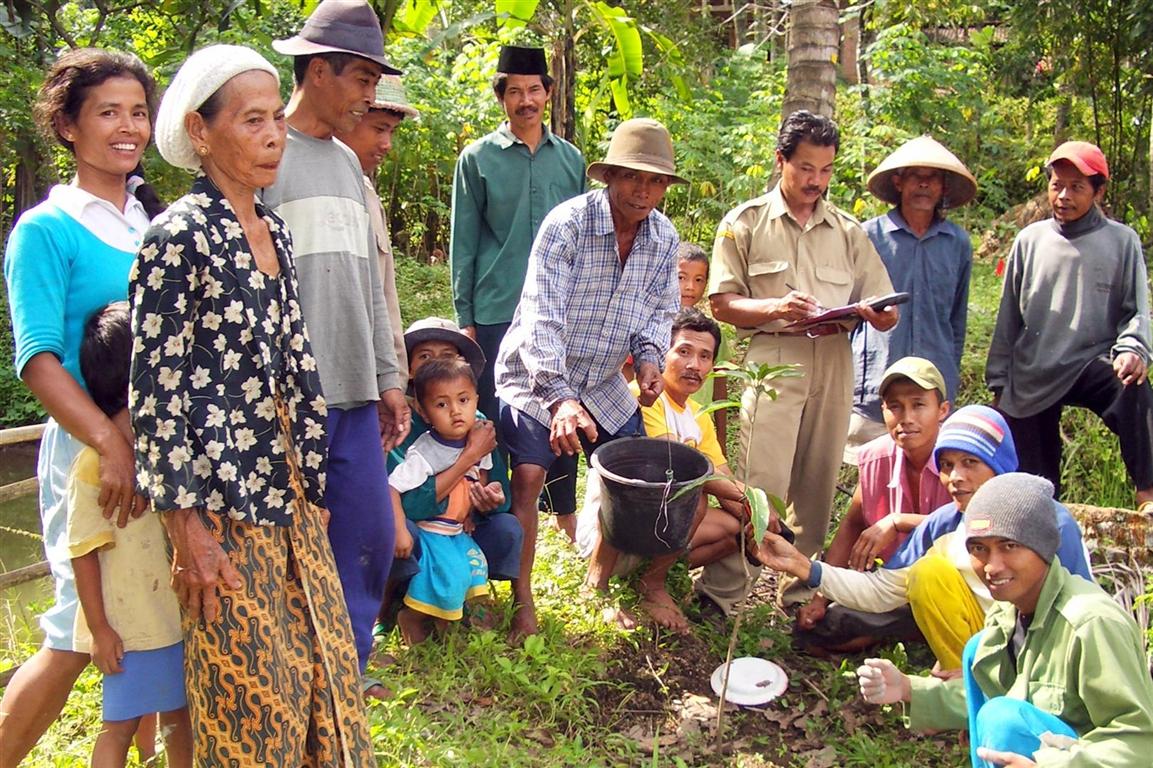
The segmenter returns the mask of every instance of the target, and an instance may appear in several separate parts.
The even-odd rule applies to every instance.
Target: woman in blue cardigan
[[[64,53],[49,70],[34,108],[44,135],[68,149],[75,161],[76,176],[70,184],[54,186],[45,201],[21,215],[8,241],[4,263],[15,348],[15,370],[50,416],[41,444],[37,471],[40,483],[40,506],[45,550],[55,582],[55,603],[39,620],[45,636],[43,647],[13,677],[0,704],[0,765],[17,765],[61,711],[76,678],[89,661],[88,649],[76,643],[74,633],[78,603],[66,539],[65,483],[74,458],[85,444],[101,454],[101,501],[106,516],[116,516],[121,525],[145,509],[144,500],[135,493],[133,448],[86,393],[78,362],[83,326],[88,317],[111,302],[127,299],[128,273],[154,210],[148,211],[140,198],[156,201],[153,194],[143,195],[135,172],[151,136],[155,84],[143,64],[132,54],[94,49],[77,49]]]

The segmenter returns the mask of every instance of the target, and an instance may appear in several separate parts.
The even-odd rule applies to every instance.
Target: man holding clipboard
[[[777,400],[763,399],[758,408],[756,430],[751,429],[752,397],[747,397],[741,413],[741,448],[735,459],[742,462],[751,443],[749,484],[780,496],[794,508],[786,523],[797,533],[796,547],[810,557],[823,547],[850,414],[853,370],[848,333],[862,319],[881,331],[897,324],[899,313],[894,305],[879,304],[880,310],[862,299],[890,294],[893,289],[884,264],[858,223],[824,200],[839,143],[837,127],[830,119],[801,110],[787,117],[779,131],[776,157],[782,179],[770,193],[738,206],[722,219],[714,245],[709,294],[714,317],[734,325],[750,342],[746,360],[755,362],[799,364],[803,376],[775,381]],[[749,590],[739,554],[707,567],[696,585],[697,591],[727,613]],[[783,583],[779,601],[785,605],[807,601],[810,592],[800,582]],[[823,323],[805,323],[830,307],[849,307],[842,318]]]

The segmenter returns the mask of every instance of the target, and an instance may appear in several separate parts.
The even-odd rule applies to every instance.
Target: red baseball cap
[[[1109,175],[1108,163],[1101,149],[1092,143],[1081,141],[1067,141],[1056,148],[1047,160],[1046,165],[1050,166],[1057,161],[1062,160],[1070,162],[1085,176],[1101,175],[1108,179]]]

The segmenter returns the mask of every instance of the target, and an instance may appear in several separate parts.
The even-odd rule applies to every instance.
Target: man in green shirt
[[[454,305],[460,328],[480,345],[488,361],[494,360],[519,302],[532,243],[543,219],[557,204],[584,192],[585,159],[576,147],[552,133],[542,121],[552,86],[543,49],[503,46],[492,88],[508,119],[495,130],[464,148],[456,165],[452,202],[450,259]],[[493,369],[490,362],[478,383],[481,411],[494,420],[498,416],[494,391]]]
[[[543,119],[553,85],[543,48],[502,46],[492,90],[508,118],[497,129],[466,146],[456,164],[452,204],[450,260],[455,311],[462,331],[479,344],[489,362],[478,381],[479,408],[489,419],[498,420],[493,364],[518,304],[525,277],[530,249],[544,217],[559,203],[585,192],[585,159],[575,146],[550,132]],[[572,538],[575,534],[576,458],[567,456],[553,465],[546,482],[546,506],[557,516],[557,523]]]

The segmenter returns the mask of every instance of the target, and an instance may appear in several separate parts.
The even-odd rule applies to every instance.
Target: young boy
[[[491,455],[484,456],[464,477],[458,478],[435,508],[414,502],[417,497],[410,497],[406,504],[404,494],[423,485],[428,478],[442,474],[456,463],[476,422],[478,396],[474,371],[466,361],[455,359],[433,359],[421,365],[414,376],[413,383],[417,411],[430,428],[409,447],[403,460],[390,475],[396,521],[398,557],[408,557],[414,545],[405,523],[405,516],[416,521],[420,545],[419,569],[409,583],[397,620],[406,643],[417,644],[428,638],[427,617],[433,618],[439,626],[462,618],[465,600],[488,594],[488,567],[483,552],[466,529],[473,506],[469,486],[476,482],[490,495],[503,494],[499,481],[487,482],[487,471],[493,467]]]
[[[178,602],[169,584],[170,569],[163,529],[158,516],[149,514],[130,519],[123,529],[104,517],[98,500],[100,489],[100,457],[88,446],[75,459],[68,485],[68,540],[81,608],[77,629],[78,642],[88,642],[92,661],[103,674],[103,727],[95,742],[91,764],[96,768],[125,765],[129,747],[141,717],[159,711],[169,766],[192,766],[192,739],[184,686],[182,630]],[[132,337],[127,302],[117,302],[96,313],[87,323],[80,353],[81,372],[93,401],[132,442],[127,402]]]
[[[932,512],[950,501],[949,493],[939,479],[933,453],[941,425],[950,410],[944,378],[934,364],[923,358],[910,356],[899,359],[884,372],[879,386],[886,433],[858,449],[859,481],[850,505],[823,560],[830,566],[851,567],[860,571],[872,569],[877,559],[888,560],[913,529]],[[906,635],[911,617],[903,607],[887,618],[895,623],[875,621],[841,606],[835,606],[828,622],[824,622],[830,601],[818,593],[796,613],[800,643],[838,650],[848,643],[853,651],[885,635]]]
[[[768,533],[757,554],[766,566],[792,574],[832,600],[859,611],[877,613],[892,610],[909,603],[917,626],[936,656],[939,668],[944,671],[959,670],[964,645],[982,626],[994,599],[974,570],[964,545],[965,533],[961,518],[974,492],[993,477],[1017,470],[1017,458],[1012,436],[1002,416],[991,408],[976,405],[960,408],[941,428],[934,454],[941,480],[949,490],[952,501],[934,512],[916,528],[895,554],[878,570],[864,572],[813,562],[778,537]],[[1053,500],[1059,533],[1061,563],[1071,572],[1088,580],[1092,579],[1080,529],[1065,508]]]
[[[963,679],[910,678],[885,659],[868,659],[858,670],[860,689],[866,701],[879,704],[909,702],[911,728],[969,728],[972,766],[1101,766],[1133,768],[1148,766],[1153,748],[1153,687],[1139,630],[1132,617],[1095,584],[1072,576],[1061,565],[1058,549],[1060,538],[1052,500],[1053,485],[1045,479],[1021,473],[1010,473],[991,479],[975,493],[964,514],[966,544],[973,568],[997,602],[990,610],[983,628],[964,648]]]
[[[693,243],[681,242],[678,249],[678,277],[682,309],[696,308],[701,302],[708,284],[709,268],[708,254],[699,246]],[[728,400],[727,378],[718,376],[713,379],[712,384],[702,386],[691,394],[690,398],[701,409],[708,407],[713,400]],[[720,331],[720,340],[715,351],[714,362],[724,362],[730,359],[732,346],[731,331],[725,326],[718,324]],[[713,412],[713,419],[722,453],[727,455],[727,409],[719,409]]]
[[[712,423],[690,398],[702,386],[713,364],[720,337],[718,324],[695,308],[680,310],[673,321],[670,346],[662,376],[664,388],[654,405],[641,408],[646,436],[676,440],[696,448],[713,462],[715,474],[730,475]],[[741,522],[745,517],[743,487],[738,481],[726,477],[707,481],[692,527],[687,555],[689,567],[701,567],[737,551]],[[601,538],[599,528],[599,482],[590,479],[586,502],[578,520],[577,541],[583,555],[590,558],[587,582],[591,588],[604,592],[611,575],[622,575],[640,566],[641,557],[630,555],[624,556]],[[678,552],[654,557],[640,580],[641,608],[659,625],[677,632],[688,631],[688,621],[666,589],[666,577],[671,566],[687,553]],[[618,609],[616,616],[622,625],[631,626],[634,619]],[[718,507],[707,506],[707,495],[717,498]],[[640,392],[635,381],[631,386],[635,395]]]

